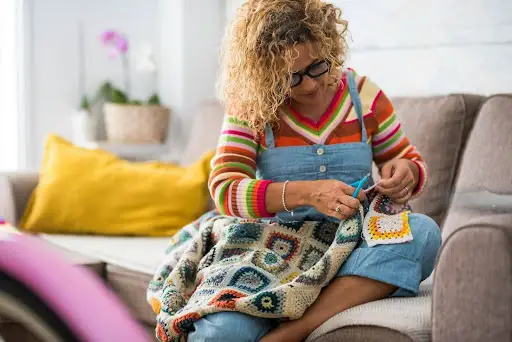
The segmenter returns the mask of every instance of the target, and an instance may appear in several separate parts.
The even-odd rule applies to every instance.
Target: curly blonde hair
[[[263,131],[266,124],[275,122],[278,117],[279,108],[290,95],[291,90],[289,77],[296,54],[293,47],[298,44],[312,44],[321,58],[330,62],[331,70],[329,75],[333,85],[339,83],[339,72],[343,66],[347,50],[347,22],[341,18],[341,10],[333,5],[320,0],[249,0],[240,7],[234,20],[226,33],[221,50],[221,73],[219,81],[219,96],[232,115],[240,119],[248,121],[252,128],[258,131]]]

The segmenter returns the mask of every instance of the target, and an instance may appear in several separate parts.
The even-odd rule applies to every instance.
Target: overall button
[[[319,168],[319,171],[323,173],[324,172],[326,171],[326,166],[325,165],[321,165]]]
[[[318,148],[316,152],[318,153],[316,154],[320,156],[324,154],[324,149],[322,148]]]

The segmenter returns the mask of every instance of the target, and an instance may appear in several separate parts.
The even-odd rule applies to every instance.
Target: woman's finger
[[[333,208],[330,210],[334,212],[338,215],[334,215],[337,217],[341,219],[344,219],[351,216],[352,215],[354,210],[343,204],[338,202],[336,206]]]
[[[405,197],[409,194],[410,190],[406,187],[404,185],[404,188],[396,193],[392,195],[394,200],[401,199]]]
[[[412,181],[408,183],[400,193],[396,195],[394,201],[399,204],[403,204],[407,202],[412,196],[412,189],[414,182],[414,180],[412,180]]]
[[[395,203],[400,204],[404,204],[409,200],[411,196],[411,192],[409,191],[408,191],[405,196],[401,197],[398,198],[393,200]]]
[[[353,195],[356,189],[357,188],[352,187],[347,185],[347,186],[342,188],[343,194],[343,195],[347,195],[352,198]],[[357,195],[357,199],[359,203],[360,202],[364,201],[366,197],[365,193],[362,188]]]
[[[410,172],[406,172],[400,183],[396,186],[392,188],[387,188],[377,187],[382,191],[380,192],[390,197],[399,198],[406,194],[402,193],[406,188],[410,189],[410,186],[413,182],[413,177],[411,173]]]
[[[359,200],[350,196],[346,195],[344,195],[341,199],[340,197],[340,202],[346,206],[354,210],[358,209],[361,204]]]
[[[390,178],[385,179],[381,179],[379,186],[380,187],[384,189],[391,189],[397,187],[402,181],[405,177],[407,173],[407,169],[403,167],[396,167],[393,174]]]

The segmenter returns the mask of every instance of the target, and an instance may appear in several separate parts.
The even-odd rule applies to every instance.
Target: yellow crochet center
[[[369,219],[369,229],[372,239],[379,240],[391,240],[399,238],[403,238],[403,237],[411,234],[410,227],[408,221],[408,216],[407,212],[403,212],[400,214],[402,224],[400,228],[395,230],[391,232],[384,231],[379,228],[379,223],[384,217],[375,216]]]

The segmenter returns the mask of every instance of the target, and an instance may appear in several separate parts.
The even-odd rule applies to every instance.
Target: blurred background
[[[224,29],[244,0],[0,0],[0,170],[38,170],[47,134],[54,133],[84,145],[99,146],[105,137],[101,130],[92,141],[84,142],[86,133],[76,132],[87,125],[80,116],[80,109],[95,107],[91,104],[107,81],[111,87],[125,91],[134,105],[146,101],[154,94],[158,95],[158,104],[170,108],[169,131],[162,143],[140,147],[140,153],[165,155],[166,160],[179,159],[198,105],[215,98],[215,84],[218,71],[218,52]],[[391,96],[422,96],[453,93],[475,93],[485,95],[512,91],[512,0],[434,0],[428,1],[406,0],[332,0],[341,7],[349,24],[352,40],[348,65],[365,75],[369,76]],[[113,34],[120,36],[126,45],[108,45]]]

